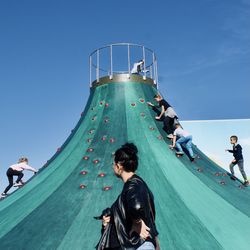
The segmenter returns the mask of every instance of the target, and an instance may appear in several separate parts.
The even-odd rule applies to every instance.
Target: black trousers
[[[17,180],[16,181],[17,183],[21,181],[21,180],[24,175],[21,171],[14,170],[11,168],[9,168],[6,173],[6,174],[8,178],[9,184],[6,188],[4,192],[5,193],[7,193],[13,185],[13,178],[14,176],[18,176]]]
[[[163,121],[164,127],[163,125],[163,130],[168,134],[173,134],[174,130],[174,127],[173,127],[175,119],[177,118],[173,117],[175,118],[168,117],[170,116],[165,116]]]

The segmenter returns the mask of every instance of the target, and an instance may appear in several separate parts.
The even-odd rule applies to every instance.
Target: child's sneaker
[[[249,181],[247,179],[246,182],[245,180],[243,184],[246,186],[250,185],[249,184]]]
[[[190,160],[192,163],[195,159],[195,157],[191,157]]]
[[[232,176],[231,174],[230,179],[234,181],[236,180],[236,177],[233,175]]]
[[[3,198],[7,196],[7,194],[6,193],[2,193],[1,196]]]
[[[179,151],[181,152],[176,152],[176,155],[179,155],[181,156],[185,153],[183,152]]]
[[[20,182],[19,182],[17,183],[16,183],[12,186],[17,187],[24,185]]]

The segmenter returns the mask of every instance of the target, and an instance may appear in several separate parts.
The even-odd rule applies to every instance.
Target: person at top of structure
[[[234,135],[230,137],[230,142],[233,146],[233,148],[232,150],[226,149],[226,151],[232,153],[234,157],[234,158],[230,164],[229,168],[232,175],[230,178],[233,180],[237,180],[236,179],[234,171],[234,166],[237,164],[242,175],[244,179],[244,185],[248,186],[249,185],[249,181],[247,179],[246,172],[245,174],[244,167],[244,161],[242,153],[242,148],[240,144],[238,144],[238,137],[235,135]]]
[[[160,94],[156,94],[154,97],[154,99],[158,102],[158,106],[156,106],[150,102],[147,102],[148,105],[154,108],[154,109],[159,115],[154,118],[157,120],[162,120],[164,125],[163,128],[163,130],[169,135],[167,136],[169,139],[173,139],[174,123],[176,119],[178,119],[176,112],[174,110],[170,104],[165,100],[164,100]],[[161,108],[161,111],[160,111],[156,108]]]
[[[138,73],[142,72],[143,69],[142,68],[144,64],[144,60],[141,60],[135,63],[134,64],[132,69],[131,70],[131,74],[140,74]]]
[[[131,143],[127,143],[115,151],[113,167],[115,175],[124,182],[123,190],[111,207],[104,210],[101,216],[95,218],[102,218],[103,222],[102,233],[101,239],[96,247],[97,250],[111,249],[144,250],[142,249],[152,250],[159,249],[159,243],[157,237],[158,234],[155,223],[155,212],[154,197],[144,180],[135,173],[137,169],[138,165],[137,147]]]
[[[13,185],[13,177],[17,175],[17,179],[14,185],[14,187],[18,187],[23,185],[24,184],[22,180],[23,176],[24,176],[23,171],[23,170],[27,170],[37,173],[38,170],[28,165],[28,158],[24,157],[21,157],[18,161],[18,163],[10,166],[7,171],[6,173],[9,183],[9,184],[6,188],[2,194],[2,198],[3,197],[7,196],[7,192],[10,190]]]
[[[192,148],[192,135],[187,131],[183,129],[179,123],[175,124],[175,126],[176,128],[174,132],[173,137],[172,145],[168,146],[172,149],[176,147],[178,151],[175,153],[178,155],[182,155],[184,154],[182,146],[182,144],[185,144],[191,158],[189,159],[192,161],[194,161],[194,154]]]

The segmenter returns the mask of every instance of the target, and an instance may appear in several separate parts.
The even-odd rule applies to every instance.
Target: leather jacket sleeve
[[[143,192],[142,188],[134,183],[132,183],[128,188],[126,196],[126,203],[128,215],[132,220],[137,220],[142,219],[144,220],[146,216],[145,211],[145,201],[148,199],[144,196],[146,195],[145,192]]]

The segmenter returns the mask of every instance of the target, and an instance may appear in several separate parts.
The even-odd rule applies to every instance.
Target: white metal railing
[[[154,51],[142,45],[130,43],[115,43],[97,49],[92,52],[89,57],[89,72],[90,88],[94,81],[99,82],[101,77],[108,76],[111,80],[115,74],[127,74],[128,80],[131,76],[131,66],[140,60],[143,60],[143,67],[141,71],[135,73],[142,75],[144,80],[151,78],[158,87],[158,81],[157,62],[156,57]]]

